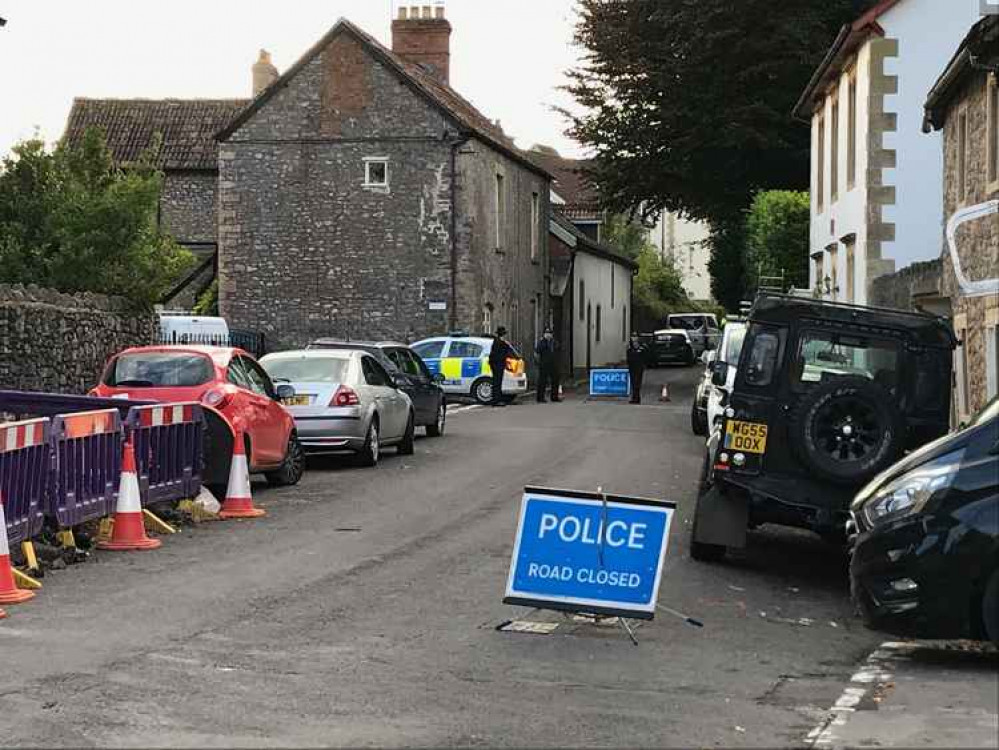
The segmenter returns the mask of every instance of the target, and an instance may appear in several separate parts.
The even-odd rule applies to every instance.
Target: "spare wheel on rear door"
[[[863,484],[896,461],[904,445],[904,419],[894,397],[879,385],[862,377],[844,377],[820,384],[804,396],[793,413],[789,427],[789,438],[802,463],[825,479],[842,484]]]

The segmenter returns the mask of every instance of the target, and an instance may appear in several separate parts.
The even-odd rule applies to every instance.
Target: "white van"
[[[167,344],[187,344],[228,346],[230,342],[230,332],[226,320],[220,317],[194,316],[187,313],[160,313],[160,343]]]

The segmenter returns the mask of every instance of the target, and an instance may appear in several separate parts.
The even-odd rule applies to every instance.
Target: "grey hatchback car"
[[[307,453],[351,452],[359,455],[365,465],[374,466],[378,463],[383,446],[396,446],[400,454],[408,455],[414,452],[415,412],[411,398],[401,390],[401,375],[390,375],[371,353],[353,350],[304,350],[267,355],[259,361],[275,383],[288,383],[294,387],[296,395],[285,402],[285,407],[294,418],[301,444]]]

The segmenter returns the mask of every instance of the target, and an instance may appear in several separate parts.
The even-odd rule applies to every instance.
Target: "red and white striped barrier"
[[[178,404],[172,405],[137,408],[140,425],[144,427],[159,427],[159,426],[192,422],[194,418],[195,406],[191,404]]]
[[[10,452],[40,445],[45,442],[44,429],[44,420],[35,420],[27,422],[13,423],[5,426],[0,424],[0,453]]]

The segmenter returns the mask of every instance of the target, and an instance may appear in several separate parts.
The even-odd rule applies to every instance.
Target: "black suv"
[[[328,349],[364,351],[374,356],[391,375],[402,374],[403,378],[400,389],[410,397],[413,403],[416,416],[416,426],[425,426],[428,437],[440,437],[444,434],[447,412],[447,403],[445,394],[440,384],[444,378],[432,374],[418,354],[405,344],[393,342],[344,341],[333,339],[320,339],[308,345],[307,349]]]
[[[724,417],[709,437],[693,528],[692,555],[697,560],[719,560],[729,547],[744,547],[747,529],[768,522],[809,529],[831,540],[841,540],[851,500],[859,489],[904,454],[948,432],[950,418],[952,353],[957,342],[947,322],[929,315],[827,302],[784,295],[765,294],[758,297],[750,314],[748,331]],[[717,361],[713,366],[714,383],[724,384],[729,364]]]

